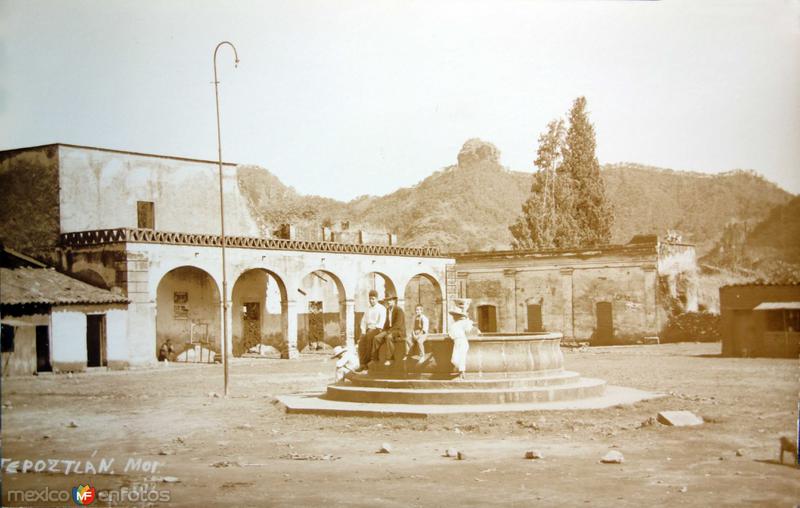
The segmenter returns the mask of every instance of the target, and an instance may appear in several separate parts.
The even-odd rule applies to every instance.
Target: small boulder
[[[528,459],[539,459],[543,458],[543,456],[541,452],[537,450],[529,450],[525,452],[525,458]]]
[[[67,425],[68,428],[77,428],[78,426],[78,424],[74,421],[70,421]]]
[[[458,450],[457,450],[454,448],[447,448],[443,456],[448,457],[456,457],[458,454]]]
[[[458,451],[456,455],[456,459],[459,460],[464,460],[466,459],[466,455],[464,452]]]
[[[689,411],[663,411],[658,413],[658,417],[657,418],[660,423],[671,426],[691,426],[702,425],[704,422],[702,418]]]
[[[387,443],[382,443],[381,448],[379,449],[377,453],[387,454],[391,453],[392,448],[391,444]]]
[[[601,463],[614,464],[620,464],[624,462],[624,457],[622,453],[616,450],[612,450],[607,453],[600,461]]]

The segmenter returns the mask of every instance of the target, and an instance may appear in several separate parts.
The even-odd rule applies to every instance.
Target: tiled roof
[[[782,286],[791,287],[796,287],[800,286],[800,282],[748,282],[742,283],[728,284],[720,287],[723,288],[735,288],[758,287],[778,287]]]
[[[55,305],[72,304],[123,303],[128,303],[127,298],[77,280],[51,269],[23,267],[17,269],[0,268],[0,304],[6,305],[27,304],[51,304]]]

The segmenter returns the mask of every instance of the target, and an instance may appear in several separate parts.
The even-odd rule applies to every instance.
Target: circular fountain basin
[[[391,366],[383,366],[383,348],[380,354],[380,361],[371,363],[367,374],[349,376],[346,381],[329,385],[324,398],[329,400],[364,403],[403,404],[496,404],[526,402],[540,402],[572,400],[603,395],[606,383],[601,380],[580,378],[580,374],[564,370],[560,333],[486,333],[469,339],[465,379],[456,378],[450,361],[453,345],[453,340],[443,334],[429,335],[425,348],[433,357],[421,366],[413,359],[402,360],[405,353],[402,347],[398,348],[397,357]]]

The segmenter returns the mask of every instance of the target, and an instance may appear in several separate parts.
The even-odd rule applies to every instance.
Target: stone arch
[[[308,272],[299,282],[298,291],[297,320],[298,340],[297,348],[302,351],[307,347],[319,349],[329,346],[344,345],[346,341],[346,309],[347,294],[342,280],[333,272],[320,269]]]
[[[213,351],[214,355],[210,354],[203,359],[209,361],[221,352],[221,323],[220,290],[214,278],[206,271],[196,267],[187,265],[171,269],[160,278],[156,291],[156,345],[154,354],[157,358],[159,350],[168,338],[173,345],[175,358],[185,350],[197,346],[202,347],[206,352]]]
[[[287,310],[287,290],[285,282],[276,272],[263,268],[251,268],[241,272],[236,279],[231,292],[231,329],[232,351],[234,356],[240,356],[248,352],[259,354],[269,351],[269,346],[279,351],[284,351],[287,346],[288,315]]]
[[[404,308],[407,324],[407,330],[411,330],[413,327],[415,308],[418,304],[422,305],[423,311],[429,320],[430,333],[442,333],[444,328],[444,318],[443,305],[444,297],[441,285],[436,278],[429,274],[425,273],[420,273],[415,275],[407,282],[404,292]]]

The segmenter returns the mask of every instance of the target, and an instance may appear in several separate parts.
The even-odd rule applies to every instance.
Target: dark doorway
[[[497,332],[496,307],[491,305],[482,305],[477,307],[478,319],[478,327],[480,331],[489,333],[493,332]]]
[[[105,315],[87,315],[87,367],[103,367],[107,365],[106,354],[106,324]]]
[[[528,322],[527,331],[530,332],[543,332],[542,308],[540,304],[529,304],[527,307],[527,324]]]
[[[609,302],[598,302],[596,305],[597,327],[595,337],[597,343],[604,344],[608,344],[613,342],[613,325],[612,304]]]
[[[733,355],[752,356],[757,352],[757,342],[756,338],[758,335],[753,324],[752,316],[753,312],[749,309],[745,310],[738,309],[733,311],[733,325],[732,329],[733,343]]]
[[[37,372],[51,372],[52,368],[50,360],[50,351],[49,330],[48,326],[42,325],[44,326],[36,326],[36,345],[37,367]]]
[[[308,348],[321,349],[319,343],[324,340],[323,301],[309,301],[308,318]]]
[[[246,352],[251,348],[261,343],[261,321],[260,302],[245,302],[243,308],[242,316],[243,340],[244,351]]]

